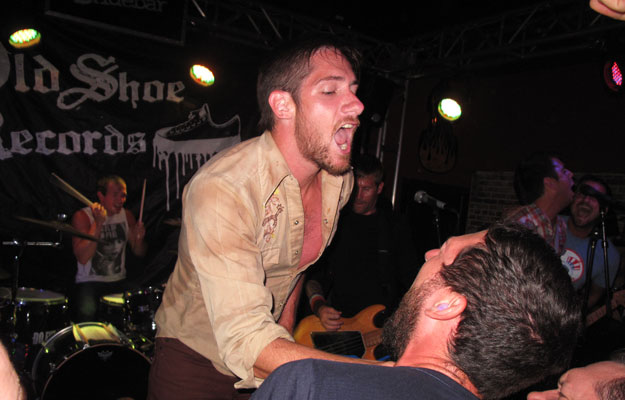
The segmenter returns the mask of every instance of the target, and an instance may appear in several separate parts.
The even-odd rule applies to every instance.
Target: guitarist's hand
[[[341,312],[331,307],[326,305],[319,306],[318,313],[319,319],[324,328],[328,331],[335,331],[340,329],[344,322],[341,319]]]

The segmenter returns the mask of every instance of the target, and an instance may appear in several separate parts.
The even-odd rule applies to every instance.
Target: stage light
[[[462,115],[462,108],[461,104],[464,97],[463,92],[458,86],[458,84],[452,84],[449,79],[442,79],[431,91],[428,101],[429,105],[428,104],[431,118],[441,118],[447,121],[452,122],[457,121]]]
[[[213,73],[206,67],[202,65],[196,64],[191,67],[190,71],[190,75],[195,82],[203,86],[209,86],[213,84],[215,80]]]
[[[22,29],[17,31],[10,35],[9,42],[13,47],[18,48],[24,48],[28,47],[33,46],[39,43],[41,38],[41,33],[34,29],[31,28],[27,29]]]
[[[620,62],[614,59],[611,59],[604,64],[604,80],[606,84],[609,89],[615,92],[619,92],[623,90],[623,72],[625,72],[625,63]]]
[[[440,115],[444,118],[450,121],[454,121],[458,119],[462,114],[461,106],[454,99],[448,98],[443,98],[438,104],[437,108]]]

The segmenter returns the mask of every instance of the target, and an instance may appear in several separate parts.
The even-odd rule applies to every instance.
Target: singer
[[[555,250],[560,256],[564,251],[566,239],[566,221],[558,214],[570,204],[573,198],[573,173],[565,168],[561,160],[554,156],[544,153],[535,153],[520,162],[515,171],[514,178],[514,188],[521,207],[514,210],[504,219],[518,222],[533,230],[546,240]]]

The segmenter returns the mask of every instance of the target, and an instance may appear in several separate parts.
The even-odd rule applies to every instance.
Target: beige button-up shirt
[[[259,354],[269,343],[278,338],[293,340],[286,329],[276,323],[300,275],[308,266],[298,269],[304,238],[304,212],[298,183],[268,131],[259,137],[248,140],[220,153],[199,169],[183,190],[182,226],[179,241],[177,262],[167,284],[162,303],[156,314],[159,337],[174,337],[211,360],[216,369],[225,374],[239,377],[236,388],[258,387],[263,380],[254,377],[253,366]],[[322,248],[317,258],[329,243],[336,230],[339,211],[347,202],[353,185],[352,171],[341,176],[333,176],[322,170]]]

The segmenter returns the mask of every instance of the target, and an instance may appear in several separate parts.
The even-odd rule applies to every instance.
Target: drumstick
[[[146,189],[146,179],[144,179],[143,186],[142,196],[141,201],[139,218],[139,222],[142,222],[142,216],[143,212],[144,204]]]
[[[54,185],[58,187],[85,204],[90,207],[94,204],[93,203],[69,184],[62,179],[54,173],[51,173],[52,177],[56,179],[51,181]]]

